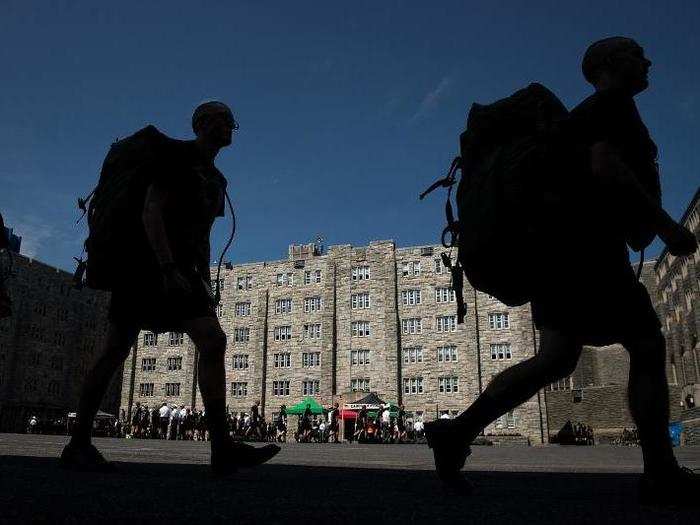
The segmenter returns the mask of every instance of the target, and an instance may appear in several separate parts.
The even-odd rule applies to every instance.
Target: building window
[[[48,393],[54,395],[59,395],[60,393],[60,383],[57,381],[51,381],[48,385]]]
[[[221,278],[218,280],[219,286],[219,291],[223,291],[224,289],[225,278]],[[216,278],[210,281],[211,285],[211,290],[215,290],[217,282]]]
[[[304,313],[308,313],[321,310],[322,301],[320,296],[313,297],[308,297],[304,299]]]
[[[155,371],[156,367],[156,358],[142,358],[142,371],[147,372]]]
[[[308,270],[304,272],[304,284],[321,283],[322,277],[322,272],[319,268],[318,270]]]
[[[370,364],[370,350],[364,349],[360,350],[350,350],[350,365],[365,365]]]
[[[302,367],[307,368],[312,367],[316,367],[320,366],[321,356],[320,352],[303,352],[302,355]]]
[[[352,392],[370,392],[370,378],[354,378],[356,379],[351,379],[350,386]]]
[[[252,276],[246,275],[247,276],[242,276],[237,278],[237,289],[240,290],[248,290],[252,288]]]
[[[403,381],[404,394],[411,395],[417,394],[421,394],[424,392],[423,385],[423,377],[412,377],[410,378],[404,378]]]
[[[184,334],[181,332],[170,332],[169,337],[169,345],[172,346],[179,346],[183,345],[184,341]]]
[[[231,395],[234,397],[245,397],[249,394],[247,389],[248,383],[246,382],[231,382]]]
[[[235,316],[239,317],[248,316],[251,314],[251,302],[240,302],[235,304]]]
[[[457,362],[457,346],[445,346],[443,347],[438,347],[437,352],[438,362]]]
[[[437,332],[455,332],[457,328],[457,315],[452,315],[450,316],[438,316],[436,319],[436,324]]]
[[[511,347],[509,343],[498,343],[490,345],[491,357],[492,360],[499,360],[510,359],[512,358]]]
[[[249,359],[248,361],[249,354],[232,354],[232,369],[245,369],[249,368]]]
[[[370,309],[370,295],[367,291],[363,293],[351,294],[351,309]]]
[[[57,355],[52,357],[51,362],[51,367],[53,370],[57,370],[59,371],[63,370],[63,357],[59,355]]]
[[[422,347],[410,347],[402,349],[402,356],[404,364],[417,363],[423,362],[423,351]]]
[[[435,290],[436,303],[448,303],[455,302],[456,298],[455,290],[449,287],[437,287]]]
[[[444,265],[440,257],[434,259],[434,270],[436,274],[441,274],[443,273]]]
[[[152,383],[140,383],[139,386],[139,396],[142,397],[152,397],[154,394],[154,384]]]
[[[223,305],[221,304],[217,304],[215,309],[217,317],[219,318],[223,317]]]
[[[156,334],[152,332],[145,332],[143,338],[143,346],[156,346],[157,344],[157,334]]]
[[[440,393],[459,393],[459,384],[458,377],[453,376],[451,377],[438,377],[438,389]]]
[[[234,342],[239,343],[248,342],[250,338],[250,328],[234,328]]]
[[[351,273],[353,281],[357,281],[366,280],[370,279],[370,267],[366,265],[360,266],[353,267]]]
[[[572,376],[568,376],[568,377],[557,380],[559,381],[554,382],[549,385],[549,390],[552,391],[564,391],[564,390],[568,391],[573,389],[573,380]]]
[[[320,392],[319,384],[319,380],[303,380],[302,383],[302,395],[307,396],[318,395]]]
[[[421,291],[416,289],[417,290],[405,290],[401,292],[402,305],[407,306],[412,306],[421,304]]]
[[[492,329],[506,329],[510,327],[509,322],[509,313],[488,313],[489,327]]]
[[[169,357],[167,360],[167,370],[170,371],[177,371],[182,369],[182,357],[178,356],[176,357]]]
[[[180,383],[165,383],[165,396],[168,397],[175,397],[180,396]]]
[[[274,368],[291,368],[291,354],[288,352],[284,352],[282,353],[275,353],[273,356],[273,362]]]
[[[284,341],[291,340],[292,336],[292,327],[288,325],[284,326],[275,327],[274,332],[274,341]]]
[[[413,276],[420,276],[421,270],[421,265],[420,261],[412,261],[403,263],[402,276],[406,277]]]
[[[418,318],[410,318],[408,319],[404,319],[401,321],[402,331],[403,334],[418,334],[422,333],[422,319]]]
[[[273,381],[273,396],[290,396],[290,380],[280,380],[278,381]]]
[[[315,323],[311,324],[304,324],[304,334],[305,338],[312,339],[316,339],[321,338],[321,323]]]
[[[366,337],[370,336],[370,321],[356,321],[351,323],[351,330],[352,336],[359,337]]]
[[[513,411],[509,411],[509,412],[498,418],[495,422],[495,429],[502,429],[506,428],[508,429],[512,429],[516,427],[516,419]]]
[[[282,313],[290,313],[292,310],[292,299],[288,298],[278,299],[275,303],[275,313],[279,314]]]
[[[276,278],[276,282],[278,286],[284,285],[293,286],[294,280],[294,275],[291,271],[286,273],[278,273]]]

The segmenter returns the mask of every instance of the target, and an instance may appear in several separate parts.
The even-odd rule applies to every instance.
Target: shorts
[[[533,321],[538,329],[548,328],[574,335],[580,344],[598,346],[621,343],[633,337],[638,337],[641,332],[647,334],[661,330],[661,325],[646,288],[637,279],[635,270],[631,266],[626,245],[617,245],[606,250],[594,252],[593,256],[582,261],[570,261],[542,276],[532,302]]]
[[[112,293],[108,315],[108,319],[112,322],[158,333],[167,332],[184,332],[184,322],[192,319],[206,317],[216,318],[212,300],[201,278],[195,270],[186,271],[181,268],[179,269],[190,285],[192,292],[188,294],[166,294],[162,288],[160,275],[151,274],[151,279],[142,279],[127,283],[116,288]]]

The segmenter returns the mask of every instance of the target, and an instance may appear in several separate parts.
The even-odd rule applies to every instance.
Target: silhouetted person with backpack
[[[198,350],[198,384],[202,394],[211,442],[211,467],[216,474],[227,474],[239,467],[260,465],[279,452],[279,447],[272,445],[260,448],[234,442],[229,435],[226,421],[224,356],[227,340],[214,310],[215,300],[210,287],[210,233],[215,217],[223,216],[226,180],[213,163],[220,149],[230,145],[236,124],[230,109],[221,102],[207,102],[196,108],[192,118],[192,128],[196,136],[195,140],[179,141],[167,138],[151,125],[114,145],[105,161],[99,183],[88,211],[90,233],[86,245],[88,251],[87,286],[112,290],[107,338],[101,355],[86,378],[78,410],[78,419],[69,442],[60,457],[64,466],[75,469],[107,471],[114,468],[91,443],[92,422],[113,374],[128,356],[140,330],[186,332]],[[125,192],[134,191],[118,210],[108,209]],[[113,266],[115,258],[125,267]]]
[[[534,321],[541,334],[538,354],[499,373],[469,408],[454,420],[441,420],[425,424],[426,437],[433,450],[438,474],[447,482],[462,481],[460,470],[470,452],[469,444],[490,423],[534,396],[541,388],[574,372],[583,346],[622,343],[630,355],[629,407],[638,429],[643,452],[644,472],[640,484],[641,501],[664,503],[697,500],[698,476],[676,464],[669,435],[669,398],[665,367],[665,342],[659,322],[647,292],[631,268],[627,246],[642,250],[657,234],[675,257],[689,255],[698,249],[694,235],[673,220],[662,208],[656,161],[657,149],[637,111],[633,97],[648,87],[647,74],[651,65],[640,46],[629,38],[615,37],[599,41],[589,46],[582,63],[583,74],[596,91],[573,110],[561,124],[561,144],[572,170],[554,172],[545,190],[558,197],[538,207],[550,229],[542,231],[540,265],[531,302]],[[581,263],[582,251],[590,252]]]

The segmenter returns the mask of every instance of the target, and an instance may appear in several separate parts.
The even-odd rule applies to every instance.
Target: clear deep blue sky
[[[238,218],[238,234],[229,256],[234,263],[283,258],[289,243],[310,242],[321,232],[329,244],[364,245],[373,239],[393,239],[401,246],[436,242],[443,225],[443,193],[419,203],[416,195],[446,169],[472,101],[491,102],[535,80],[546,84],[571,108],[591,91],[580,74],[579,62],[585,48],[594,39],[619,34],[637,38],[653,62],[650,89],[636,99],[643,117],[659,146],[665,207],[678,219],[700,181],[699,113],[700,1],[629,2],[445,2],[251,2],[110,2],[56,2],[4,0],[0,9],[0,61],[2,68],[0,110],[0,211],[23,239],[24,252],[50,264],[72,270],[72,256],[79,254],[84,230],[75,226],[77,197],[91,190],[109,144],[150,122],[174,137],[189,138],[191,110],[201,101],[215,97],[231,104],[242,127],[232,147],[222,152],[216,163],[226,176]],[[216,223],[212,245],[214,259],[228,236],[229,217]]]

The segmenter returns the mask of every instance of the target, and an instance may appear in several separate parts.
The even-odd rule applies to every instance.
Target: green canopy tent
[[[306,397],[300,402],[286,409],[287,415],[303,415],[306,409],[307,405],[309,405],[311,413],[316,415],[323,414],[324,410],[322,406],[314,399],[310,397]]]

